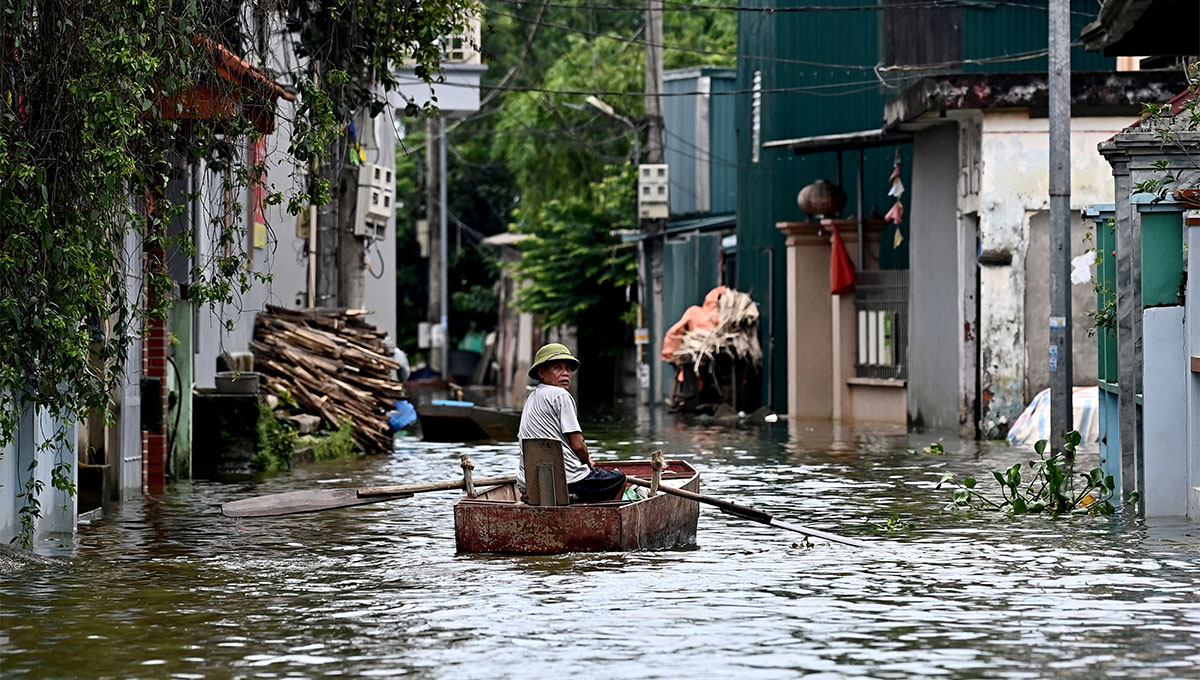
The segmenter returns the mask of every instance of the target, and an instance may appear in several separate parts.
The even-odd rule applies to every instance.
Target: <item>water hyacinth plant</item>
[[[1024,477],[1021,472],[1025,466],[1019,463],[1002,472],[993,470],[992,474],[1000,486],[1000,498],[989,497],[978,488],[978,480],[970,477],[959,480],[952,474],[944,475],[936,488],[949,484],[956,488],[947,509],[968,509],[1002,511],[1014,514],[1045,513],[1054,516],[1065,514],[1089,514],[1112,515],[1117,509],[1112,503],[1115,485],[1113,476],[1104,474],[1101,468],[1095,468],[1086,473],[1074,473],[1075,451],[1082,438],[1076,430],[1065,434],[1062,450],[1047,454],[1047,440],[1040,440],[1033,445],[1039,459],[1027,461],[1028,472]],[[1126,504],[1136,503],[1139,495],[1134,491]],[[1077,477],[1082,483],[1076,484]]]

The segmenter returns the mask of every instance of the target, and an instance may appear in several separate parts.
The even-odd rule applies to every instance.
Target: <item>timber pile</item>
[[[265,311],[258,314],[251,349],[255,358],[255,366],[271,393],[289,392],[304,411],[322,418],[331,428],[336,428],[340,419],[347,418],[354,424],[356,442],[366,453],[389,453],[393,450],[386,414],[397,400],[405,397],[404,386],[392,378],[391,372],[398,368],[383,340],[385,334],[364,320],[367,310],[293,310],[268,305]]]

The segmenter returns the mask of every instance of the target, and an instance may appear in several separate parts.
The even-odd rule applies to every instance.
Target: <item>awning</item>
[[[721,229],[733,229],[736,225],[736,213],[722,213],[714,215],[705,215],[688,218],[671,220],[664,232],[655,236],[668,236],[697,231],[711,231]],[[624,243],[636,242],[652,237],[652,235],[640,232],[614,234]]]
[[[516,247],[518,243],[528,238],[528,234],[510,231],[506,231],[482,239],[481,243],[487,245],[499,247]]]
[[[912,134],[876,129],[856,132],[825,135],[779,140],[766,142],[762,145],[762,149],[790,149],[797,155],[803,154],[860,149],[912,142]]]
[[[727,227],[732,227],[736,225],[736,213],[724,213],[713,215],[705,215],[698,217],[674,220],[669,221],[666,232],[669,234],[690,231],[703,231]]]

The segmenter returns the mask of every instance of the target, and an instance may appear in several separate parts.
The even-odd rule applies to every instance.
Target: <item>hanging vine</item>
[[[256,282],[270,277],[250,269],[245,248],[246,228],[235,201],[200,227],[215,245],[212,257],[197,259],[192,228],[170,235],[166,225],[186,210],[188,199],[173,204],[162,191],[179,165],[202,160],[221,175],[221,191],[234,196],[264,175],[264,161],[250,162],[243,150],[262,137],[262,115],[276,115],[269,100],[222,110],[211,116],[180,115],[201,88],[222,101],[249,101],[254,93],[228,73],[231,64],[250,66],[241,58],[256,55],[258,64],[285,63],[288,70],[260,70],[297,96],[289,121],[288,153],[304,168],[336,149],[350,115],[365,108],[377,114],[384,108],[383,89],[395,85],[394,67],[406,61],[426,80],[436,79],[442,52],[439,37],[457,33],[476,8],[474,0],[388,2],[368,0],[15,0],[5,3],[0,31],[0,299],[0,451],[14,442],[23,414],[35,413],[56,423],[74,423],[93,410],[112,416],[112,397],[124,376],[127,351],[149,321],[164,319],[176,291],[162,254],[177,251],[192,261],[186,295],[196,306],[234,305]],[[72,427],[61,427],[38,443],[41,451],[57,450],[49,483],[73,495]],[[266,187],[264,203],[287,206],[292,214],[329,198],[329,183],[315,180],[282,188]],[[21,495],[22,541],[28,544],[41,509],[38,498],[46,483],[35,474],[36,455]],[[129,279],[141,260],[141,279]],[[282,59],[267,61],[268,49]]]

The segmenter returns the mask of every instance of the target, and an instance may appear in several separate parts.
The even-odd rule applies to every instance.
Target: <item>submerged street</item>
[[[788,422],[739,428],[702,424],[686,426],[661,418],[657,422],[584,424],[590,448],[599,461],[642,458],[658,447],[700,469],[702,493],[773,512],[779,519],[874,542],[872,551],[837,545],[733,518],[703,506],[696,547],[669,551],[524,557],[455,554],[452,493],[426,494],[397,502],[263,520],[231,520],[220,515],[220,503],[261,494],[326,487],[396,484],[456,477],[460,452],[470,452],[478,476],[510,474],[517,464],[515,444],[447,445],[400,438],[394,455],[310,466],[254,483],[179,483],[164,496],[126,501],[116,516],[80,528],[74,543],[4,562],[0,671],[6,677],[70,678],[349,677],[479,678],[582,675],[586,677],[892,678],[1193,677],[1200,664],[1200,535],[1195,524],[1086,516],[1057,519],[946,511],[951,492],[933,488],[944,472],[983,477],[1034,454],[1002,445],[944,439],[945,456],[922,452],[931,437],[886,430]],[[1081,456],[1080,468],[1095,466],[1095,451]]]

